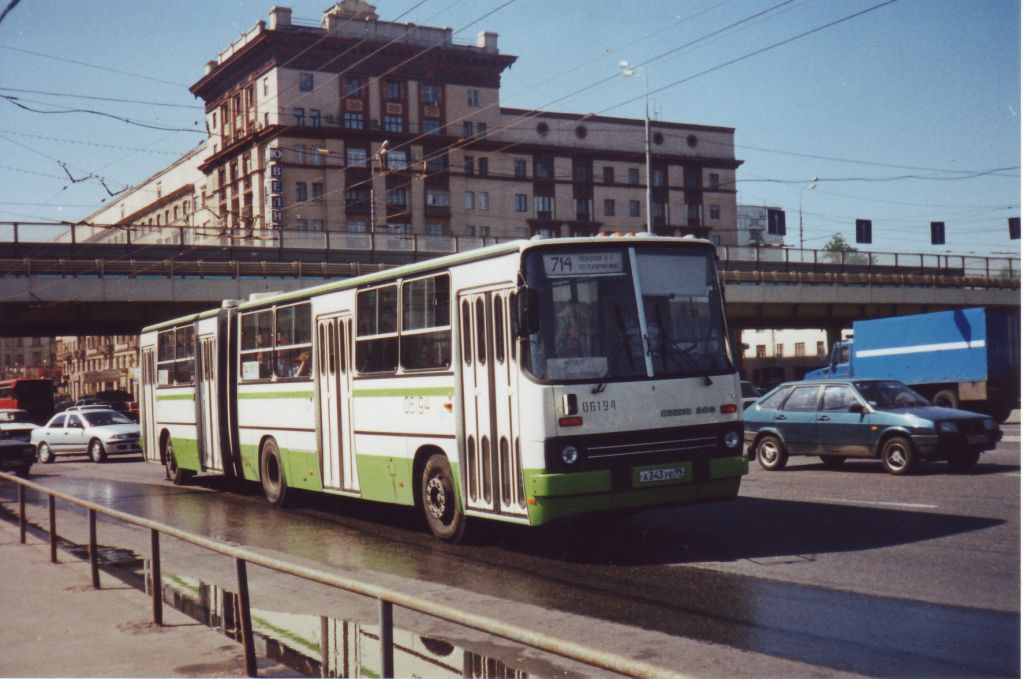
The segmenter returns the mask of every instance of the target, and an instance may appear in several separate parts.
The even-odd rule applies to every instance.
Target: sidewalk
[[[196,622],[166,604],[163,608],[164,626],[158,627],[152,623],[152,607],[149,597],[101,571],[101,590],[92,590],[88,563],[58,550],[58,564],[49,563],[49,544],[30,534],[25,545],[20,545],[17,526],[0,520],[0,561],[3,565],[0,592],[4,622],[4,650],[0,670],[1,676],[150,677],[245,677],[242,645]],[[260,676],[294,675],[293,671],[260,657]]]

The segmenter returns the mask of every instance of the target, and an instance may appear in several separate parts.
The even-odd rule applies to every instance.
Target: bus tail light
[[[725,404],[720,406],[720,413],[725,414],[729,414],[736,413],[738,410],[737,404],[733,403]]]
[[[567,427],[582,426],[583,422],[583,418],[579,416],[570,416],[568,417],[563,417],[559,418],[558,422],[559,426],[563,427]]]

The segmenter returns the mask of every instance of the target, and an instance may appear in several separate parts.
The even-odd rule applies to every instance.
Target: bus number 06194
[[[596,413],[612,411],[617,409],[615,400],[603,400],[599,401],[582,401],[582,413]]]

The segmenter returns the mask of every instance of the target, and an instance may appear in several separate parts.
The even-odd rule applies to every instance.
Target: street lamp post
[[[800,250],[804,250],[804,237],[803,214],[802,210],[803,194],[805,190],[812,190],[816,188],[816,184],[818,177],[814,176],[811,180],[810,184],[800,186],[799,215],[799,244]]]
[[[642,77],[645,87],[644,144],[646,175],[645,207],[646,213],[646,229],[648,233],[653,233],[652,214],[652,189],[650,135],[649,92],[649,82],[645,72],[639,67],[632,68],[629,61],[620,61],[619,66],[625,78],[638,75]]]

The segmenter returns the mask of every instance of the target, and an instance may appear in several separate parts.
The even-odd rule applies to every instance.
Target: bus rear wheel
[[[263,445],[260,457],[260,481],[266,499],[273,505],[279,507],[285,506],[287,494],[284,469],[280,452],[276,443],[273,439],[269,439]]]
[[[459,543],[464,536],[466,519],[464,512],[458,505],[453,477],[450,466],[444,455],[436,454],[428,459],[424,467],[421,480],[421,496],[423,512],[430,530],[437,538],[449,543]]]

